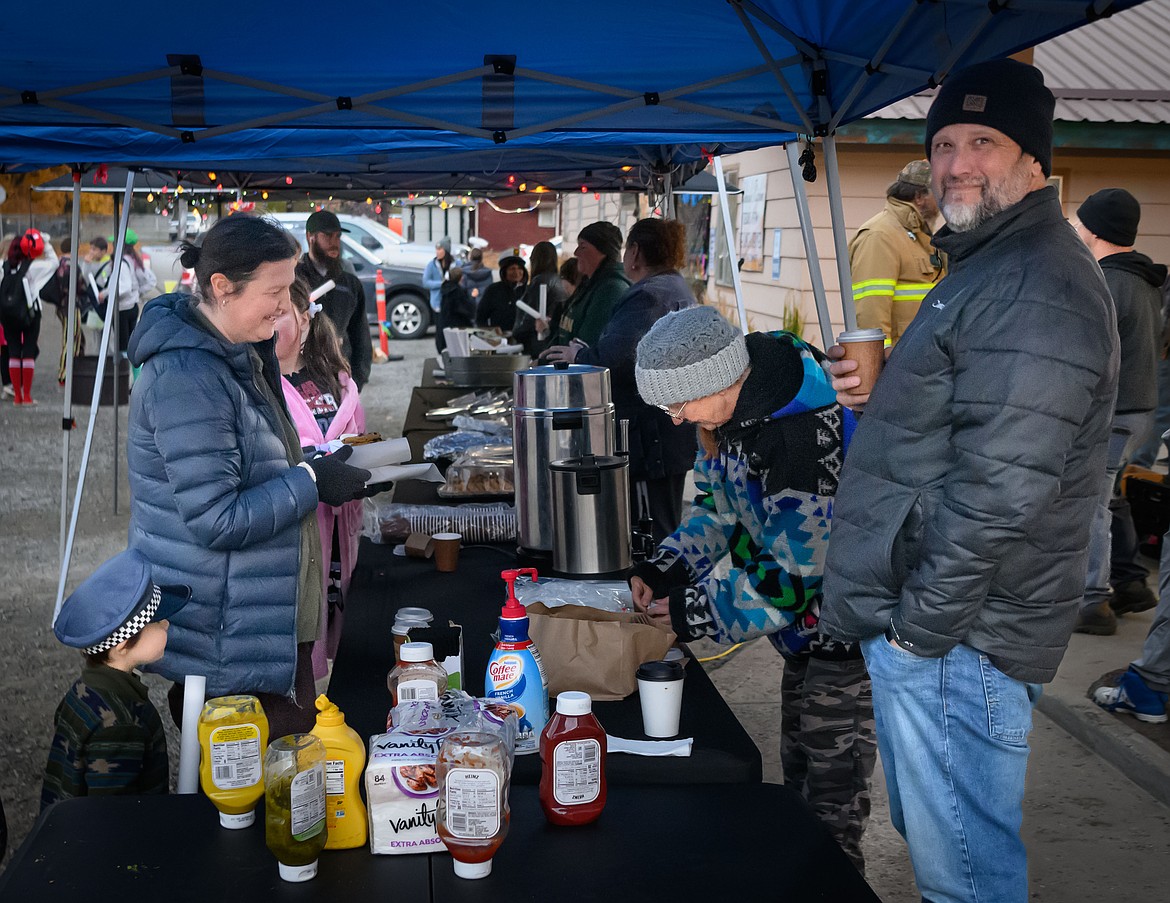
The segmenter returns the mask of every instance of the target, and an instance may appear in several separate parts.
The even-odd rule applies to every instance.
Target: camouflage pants
[[[798,790],[862,874],[865,868],[860,842],[870,813],[869,785],[876,762],[875,727],[871,685],[863,659],[839,661],[803,656],[786,657],[781,687],[782,707],[781,754],[784,782]]]

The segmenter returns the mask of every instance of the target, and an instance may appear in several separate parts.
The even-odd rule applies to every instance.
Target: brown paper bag
[[[549,609],[539,602],[527,606],[530,623],[530,635],[539,650],[548,679],[550,700],[563,691],[574,690],[587,692],[595,700],[610,701],[625,698],[637,689],[636,670],[643,662],[661,659],[676,640],[676,635],[668,628],[656,626],[647,615],[635,613],[611,612],[578,605],[564,605]]]

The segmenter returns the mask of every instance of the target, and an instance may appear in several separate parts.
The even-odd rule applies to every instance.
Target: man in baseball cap
[[[347,232],[334,212],[318,209],[305,220],[308,252],[297,264],[296,272],[313,290],[332,280],[334,287],[319,299],[339,335],[343,355],[349,363],[353,378],[360,390],[369,379],[372,360],[372,347],[367,319],[364,289],[356,275],[341,263],[341,232]]]
[[[1065,220],[1057,192],[1051,186],[1053,96],[1035,67],[1007,59],[980,63],[946,77],[927,117],[926,140],[933,190],[946,221],[933,242],[948,257],[948,274],[926,295],[912,326],[891,355],[870,396],[855,394],[854,362],[839,360],[830,366],[841,403],[865,410],[842,470],[827,554],[821,624],[830,636],[861,641],[871,681],[893,824],[906,837],[920,895],[929,900],[1027,902],[1026,852],[1019,832],[1033,703],[1042,684],[1053,679],[1072,632],[1084,587],[1090,527],[1100,497],[1118,372],[1118,336],[1113,305],[1097,264]]]
[[[849,245],[853,300],[859,328],[881,328],[887,337],[887,345],[893,346],[910,325],[924,296],[943,275],[941,259],[931,246],[934,222],[939,212],[930,184],[930,163],[926,160],[915,160],[905,165],[888,188],[884,209],[864,223]]]

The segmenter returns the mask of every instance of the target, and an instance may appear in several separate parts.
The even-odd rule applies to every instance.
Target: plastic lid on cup
[[[578,716],[591,713],[591,698],[589,694],[581,691],[565,691],[558,694],[556,700],[556,712],[563,715]]]
[[[425,628],[429,626],[428,622],[420,619],[408,618],[396,619],[392,627],[392,634],[403,636],[407,635],[411,629]]]
[[[468,863],[457,860],[453,860],[454,868],[454,872],[457,877],[468,879],[477,879],[485,877],[491,873],[492,867],[492,860],[490,859],[484,862],[476,863]]]
[[[424,662],[432,660],[434,656],[433,647],[430,642],[405,642],[400,649],[400,659],[403,663],[412,662]]]
[[[316,860],[306,865],[287,865],[283,863],[278,863],[279,867],[279,875],[283,880],[291,882],[302,882],[310,880],[316,876],[318,869],[318,862]]]
[[[870,328],[868,329],[858,329],[842,332],[837,338],[837,342],[864,342],[880,340],[884,341],[885,337],[884,331],[879,328]]]
[[[684,679],[684,666],[679,661],[649,661],[639,666],[636,673],[637,679],[647,681],[666,682]]]
[[[396,621],[409,619],[425,621],[428,625],[433,621],[434,617],[432,613],[427,609],[422,607],[404,607],[397,610],[395,617]]]

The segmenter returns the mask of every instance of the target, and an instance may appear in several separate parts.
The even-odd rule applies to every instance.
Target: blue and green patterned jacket
[[[768,634],[783,654],[797,654],[828,641],[817,634],[824,562],[839,471],[855,422],[852,412],[838,405],[819,351],[787,332],[749,334],[746,342],[752,366],[730,421],[715,432],[719,455],[707,458],[701,451],[695,466],[696,497],[678,530],[661,543],[654,557],[634,568],[658,598],[669,597],[672,626],[682,640],[705,636],[727,644]]]

